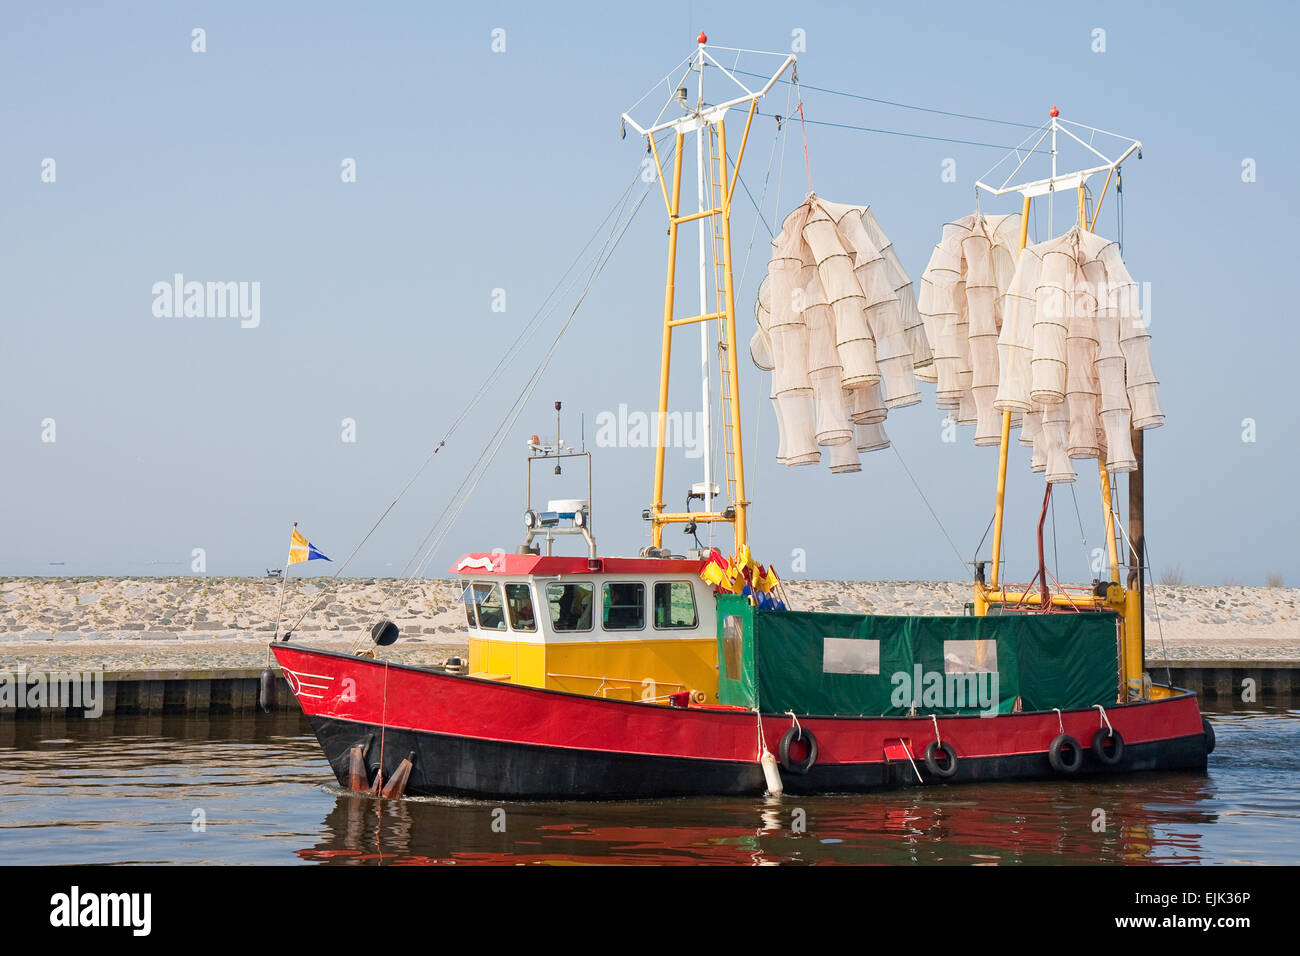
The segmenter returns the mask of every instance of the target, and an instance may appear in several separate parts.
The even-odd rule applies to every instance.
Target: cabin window
[[[823,643],[823,674],[880,674],[880,662],[879,641],[847,638],[824,638]]]
[[[467,627],[474,628],[478,627],[475,615],[472,585],[466,584],[462,590],[461,599],[465,609],[467,623]]]
[[[590,583],[547,584],[547,599],[552,627],[557,631],[587,631],[592,629],[592,615],[594,599],[594,585]]]
[[[603,585],[603,628],[610,631],[643,629],[645,621],[645,584],[638,582],[630,583],[607,583]]]
[[[497,584],[477,583],[473,585],[474,599],[480,628],[487,630],[505,630],[506,626],[499,588]]]
[[[535,632],[537,628],[530,586],[526,583],[506,583],[505,588],[506,599],[511,628],[518,631]]]
[[[996,640],[953,640],[944,642],[944,668],[946,673],[998,673]]]
[[[698,624],[698,618],[694,596],[694,589],[689,581],[676,581],[672,582],[657,582],[654,587],[654,625],[656,629],[684,629],[695,628]]]

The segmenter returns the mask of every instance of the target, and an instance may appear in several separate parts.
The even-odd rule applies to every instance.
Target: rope
[[[1100,712],[1099,728],[1101,726],[1103,721],[1109,731],[1108,736],[1114,736],[1114,730],[1105,711],[1105,708],[1100,704],[1096,704],[1094,705]]]
[[[797,733],[796,739],[802,740],[802,730],[797,717],[793,710],[789,710],[784,713],[792,717],[793,727],[796,729]]]
[[[809,174],[809,195],[813,194],[813,164],[809,159],[809,125],[803,115],[803,91],[800,85],[800,75],[797,68],[790,71],[790,81],[794,87],[794,94],[798,102],[798,111],[800,111],[800,130],[803,135],[803,164]]]
[[[924,780],[906,743],[902,738],[898,738],[900,744],[906,754],[919,783],[924,783]]]
[[[1122,167],[1116,167],[1116,200],[1117,222],[1117,242],[1121,255],[1123,251],[1124,237],[1124,219],[1123,206],[1122,171]]]
[[[1051,708],[1058,714],[1058,727],[1061,734],[1065,733],[1063,725],[1062,710],[1058,707]]]
[[[386,707],[389,666],[389,662],[385,659],[384,666],[384,684],[381,705],[381,743],[379,763],[375,786],[376,792],[382,795],[384,767],[384,751],[386,724]]]
[[[942,742],[937,719],[937,715],[933,714],[931,715],[934,726],[936,741],[942,747]]]
[[[813,192],[811,172],[807,141],[806,128],[807,122],[804,115],[803,104],[799,103],[797,108],[800,116],[805,159],[808,180],[809,194]]]

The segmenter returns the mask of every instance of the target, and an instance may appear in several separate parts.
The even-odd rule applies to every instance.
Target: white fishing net
[[[892,245],[868,207],[830,203],[812,194],[784,220],[755,309],[757,328],[750,342],[751,357],[760,368],[772,370],[772,396],[780,437],[777,460],[786,465],[817,464],[826,448],[828,468],[837,473],[861,470],[859,453],[889,447],[883,424],[889,410],[921,402],[915,370],[932,366],[934,359],[922,315],[915,300],[912,285]]]
[[[1071,481],[1077,477],[1071,459],[1099,459],[1114,474],[1136,469],[1130,429],[1149,429],[1164,423],[1158,400],[1158,383],[1151,363],[1149,334],[1140,306],[1139,289],[1122,261],[1118,244],[1076,226],[1061,236],[1025,248],[1003,301],[1003,321],[998,340],[1000,375],[994,408],[1024,415],[1020,442],[1034,447],[1031,469],[1044,472],[1048,482]]]
[[[971,215],[945,225],[920,284],[919,313],[934,354],[934,373],[928,380],[936,382],[937,407],[948,410],[951,419],[962,425],[975,425],[976,445],[997,445],[1001,437],[1001,412],[995,407],[1000,381],[999,333],[1003,326],[1004,299],[1014,275],[1019,243],[1020,215],[990,216]]]

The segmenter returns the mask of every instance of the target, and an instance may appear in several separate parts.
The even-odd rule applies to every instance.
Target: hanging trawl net
[[[1002,327],[1005,296],[1014,276],[1021,222],[1020,215],[982,216],[975,214],[945,225],[920,284],[919,313],[934,354],[933,374],[925,380],[936,382],[938,408],[949,410],[950,418],[960,424],[976,425],[975,444],[994,445],[1000,442],[1001,416],[994,404],[999,389],[999,332]]]
[[[1000,370],[994,408],[1024,415],[1020,443],[1033,446],[1032,471],[1045,472],[1047,482],[1072,481],[1077,477],[1071,460],[1093,458],[1104,461],[1110,473],[1129,472],[1136,468],[1130,429],[1144,430],[1164,424],[1150,354],[1150,337],[1140,306],[1138,287],[1121,260],[1118,244],[1076,226],[1062,236],[1025,247],[1003,301],[1003,320],[998,339]]]
[[[771,397],[777,418],[780,441],[777,456],[782,465],[817,464],[825,447],[829,469],[837,474],[861,469],[859,453],[889,447],[883,424],[888,410],[918,403],[917,370],[933,365],[931,345],[908,278],[894,249],[868,207],[829,203],[812,194],[785,219],[755,305],[756,329],[750,344],[751,357],[760,368],[772,371]]]

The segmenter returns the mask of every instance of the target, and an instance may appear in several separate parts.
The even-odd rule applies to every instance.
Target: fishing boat
[[[991,558],[975,561],[972,602],[947,616],[828,613],[795,610],[776,571],[751,556],[741,421],[738,331],[731,228],[732,204],[758,107],[779,83],[797,90],[796,57],[778,54],[756,83],[734,65],[743,51],[714,46],[701,33],[695,48],[661,84],[665,105],[649,120],[629,109],[622,123],[642,138],[668,221],[668,248],[651,502],[642,514],[650,541],[633,556],[603,556],[594,532],[591,454],[560,439],[559,402],[555,436],[528,439],[528,501],[518,550],[465,553],[450,569],[462,586],[469,656],[436,666],[401,665],[382,653],[400,634],[392,621],[375,622],[367,649],[348,654],[275,639],[269,649],[308,719],[341,786],[373,793],[531,799],[611,799],[695,795],[816,793],[1159,770],[1204,770],[1214,737],[1193,693],[1153,681],[1144,669],[1141,430],[1161,423],[1145,328],[1134,313],[1119,248],[1090,231],[1088,181],[1105,172],[1107,189],[1139,142],[1108,156],[1054,111],[1009,176],[980,183],[977,197],[1022,196],[1021,214],[968,216],[945,225],[917,294],[870,206],[830,203],[812,192],[783,222],[757,302],[749,355],[770,372],[782,464],[859,471],[859,456],[890,444],[882,426],[889,411],[922,401],[916,381],[930,381],[956,423],[976,425],[976,443],[999,447]],[[1044,561],[1039,517],[1039,571],[1027,586],[1006,584],[1001,555],[1009,448],[1016,428],[1046,479],[1045,515],[1053,484],[1075,479],[1074,459],[1097,459],[1110,572],[1083,589],[1061,586]],[[704,405],[719,414],[722,469],[690,484],[683,511],[666,504],[665,469],[673,340],[691,324],[700,328]],[[1062,236],[1028,243],[1030,203],[1061,193],[1078,196],[1078,218]],[[699,308],[684,311],[677,292],[679,244],[694,223],[699,245]],[[585,495],[533,501],[533,467],[585,478]],[[675,555],[663,536],[673,526],[730,537],[730,553],[705,544]],[[1058,170],[1058,139],[1085,145],[1097,160],[1077,170]],[[694,139],[698,208],[683,209],[683,159]],[[1118,521],[1118,474],[1128,473],[1129,531]],[[1025,179],[1028,162],[1050,152],[1050,175]],[[735,156],[728,148],[728,120],[744,116]],[[705,101],[705,73],[725,84]],[[576,554],[556,553],[569,538],[582,541]]]

